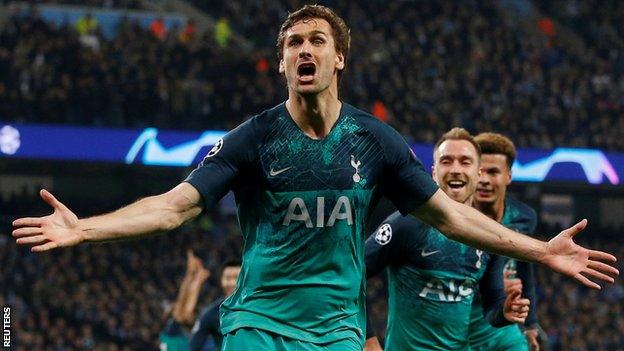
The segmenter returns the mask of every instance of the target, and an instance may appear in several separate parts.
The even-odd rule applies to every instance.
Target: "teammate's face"
[[[298,21],[290,28],[286,32],[284,43],[282,50],[283,57],[279,64],[280,73],[285,74],[289,89],[301,94],[317,94],[329,88],[333,83],[337,84],[337,72],[344,68],[344,56],[336,51],[331,26],[325,19],[313,19]]]
[[[479,202],[490,203],[504,200],[507,186],[511,183],[511,173],[507,166],[507,160],[505,155],[501,154],[483,154],[481,160],[481,171],[475,195],[475,200]]]
[[[479,176],[479,159],[478,154],[475,148],[469,141],[463,140],[447,140],[439,146],[434,155],[433,178],[444,192],[454,200],[463,203],[468,202],[475,191],[477,180]]]
[[[229,266],[224,268],[221,277],[221,286],[225,295],[226,296],[230,296],[233,292],[235,290],[237,281],[241,268],[240,266]]]

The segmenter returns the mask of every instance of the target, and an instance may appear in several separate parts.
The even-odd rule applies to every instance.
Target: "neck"
[[[470,196],[462,203],[468,206],[473,206],[474,202],[474,196],[472,195]]]
[[[286,107],[295,122],[304,133],[313,139],[320,139],[328,135],[339,116],[342,103],[338,100],[337,87],[334,85],[329,88],[317,94],[299,94],[289,89],[289,97],[286,103]]]
[[[502,196],[493,202],[480,202],[474,201],[474,207],[487,216],[499,222],[501,221],[504,214],[505,207],[504,202],[504,197]]]

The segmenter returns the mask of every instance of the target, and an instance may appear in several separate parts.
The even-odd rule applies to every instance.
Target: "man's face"
[[[286,31],[284,43],[282,50],[283,57],[280,61],[279,70],[285,75],[289,89],[301,94],[316,94],[327,89],[335,79],[337,85],[337,72],[344,68],[344,56],[336,52],[334,40],[331,27],[325,19],[312,18],[299,21]]]
[[[508,169],[506,156],[502,154],[482,154],[481,170],[481,174],[479,178],[475,195],[475,200],[479,202],[488,203],[492,203],[505,198],[506,190],[511,181],[511,171]]]
[[[237,281],[241,268],[240,266],[229,266],[224,268],[221,277],[221,286],[225,295],[226,296],[230,296],[233,292],[235,290]]]
[[[439,186],[449,197],[458,202],[465,203],[469,200],[475,191],[477,180],[479,176],[479,159],[478,154],[475,148],[469,141],[463,140],[445,140],[437,149],[434,155],[433,178]]]

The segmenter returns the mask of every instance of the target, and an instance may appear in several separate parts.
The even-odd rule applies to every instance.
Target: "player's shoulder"
[[[428,229],[427,225],[416,217],[411,215],[404,216],[398,210],[386,218],[382,223],[379,228],[386,226],[386,230],[391,230],[395,235],[400,236],[408,236],[412,238],[417,237],[413,234],[424,232]]]
[[[270,130],[275,122],[283,112],[285,109],[283,102],[273,107],[268,109],[267,109],[251,117],[242,123],[237,127],[233,130],[244,130],[248,134],[252,134],[260,138]]]
[[[223,297],[222,297],[214,301],[203,309],[200,316],[201,320],[205,322],[214,321],[219,319],[219,309],[225,298]]]
[[[527,204],[519,200],[512,197],[507,197],[505,201],[506,201],[506,207],[514,209],[518,216],[526,218],[533,219],[537,217],[537,214],[535,210]]]
[[[378,119],[378,118],[367,112],[359,109],[347,103],[343,103],[343,114],[350,116],[359,124],[362,129],[372,132],[376,135],[383,136],[394,136],[399,133],[386,123]]]
[[[517,227],[515,229],[525,233],[530,234],[534,232],[537,224],[537,214],[535,210],[528,205],[521,201],[508,196],[505,200],[505,217],[503,221],[507,223],[506,225],[513,227]]]

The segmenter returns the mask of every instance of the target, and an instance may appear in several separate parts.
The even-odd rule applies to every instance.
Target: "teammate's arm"
[[[383,350],[379,341],[374,335],[373,337],[366,339],[366,340],[363,351],[383,351]]]
[[[398,263],[406,257],[406,249],[409,244],[407,239],[415,239],[410,237],[410,233],[406,233],[405,228],[405,223],[409,219],[400,215],[400,213],[395,212],[386,219],[367,239],[365,245],[365,254],[366,274],[367,278],[376,275],[389,265]]]
[[[182,183],[171,190],[163,194],[145,198],[111,213],[88,218],[79,219],[73,212],[46,190],[41,190],[40,194],[44,201],[50,205],[54,211],[51,215],[40,217],[21,218],[14,221],[12,226],[19,227],[12,232],[18,244],[32,245],[32,251],[39,252],[61,247],[73,246],[85,242],[96,242],[125,239],[158,232],[171,230],[201,213],[202,205],[200,193],[191,185],[187,183]]]
[[[480,281],[479,286],[482,295],[483,311],[486,320],[494,327],[501,327],[514,323],[523,323],[528,315],[530,300],[521,297],[522,289],[522,282],[518,279],[514,279],[510,281],[509,287],[504,286],[502,277],[504,264],[506,259],[498,255],[491,254],[491,258],[487,266],[483,277]]]
[[[203,262],[189,250],[187,253],[187,270],[181,286],[180,291],[172,312],[174,318],[181,323],[190,327],[195,323],[195,312],[199,295],[205,282],[210,276],[210,272],[203,266]]]
[[[610,275],[619,275],[618,269],[600,261],[615,262],[616,258],[608,253],[586,249],[574,243],[572,238],[586,227],[587,221],[583,220],[572,227],[565,230],[548,242],[543,242],[510,230],[471,207],[452,200],[443,192],[438,190],[422,205],[415,210],[413,214],[429,224],[435,227],[450,238],[480,249],[502,255],[522,260],[542,263],[554,270],[574,278],[590,288],[600,289],[600,286],[590,279],[598,279],[611,283],[615,280]]]
[[[201,315],[197,320],[192,328],[192,332],[189,343],[189,351],[197,351],[202,350],[203,347],[208,338],[211,333],[210,326],[211,315],[212,311],[208,309],[203,311]]]

